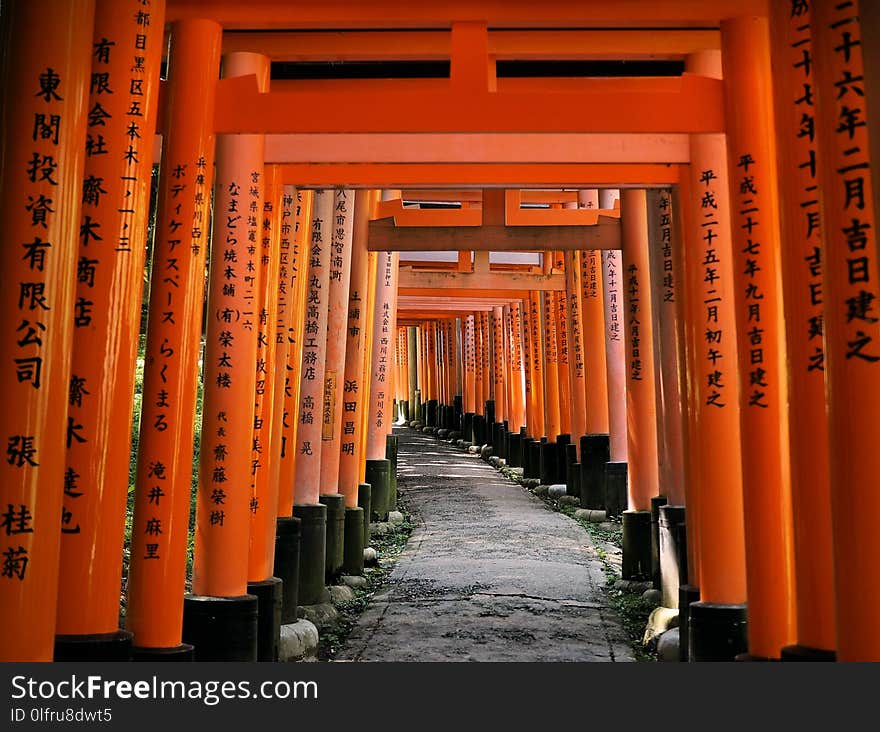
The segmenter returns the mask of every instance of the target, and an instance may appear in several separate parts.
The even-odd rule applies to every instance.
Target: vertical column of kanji
[[[479,312],[475,311],[472,316],[473,320],[474,336],[474,366],[475,370],[474,374],[475,394],[474,410],[475,416],[484,414],[484,389],[483,364],[481,352],[482,348],[482,332]]]
[[[354,191],[341,189],[335,192],[333,223],[332,253],[330,258],[329,289],[329,310],[326,367],[324,378],[321,472],[320,487],[322,494],[339,494],[339,462],[341,439],[341,424],[344,411],[344,375],[346,354],[347,330],[352,258],[352,242],[354,218]]]
[[[300,208],[295,187],[281,185],[279,208],[275,221],[278,229],[278,256],[277,299],[276,316],[270,333],[275,345],[275,357],[272,365],[274,385],[272,416],[269,441],[269,481],[274,482],[276,503],[272,510],[276,518],[271,530],[270,548],[272,552],[273,576],[281,580],[281,624],[296,622],[297,581],[299,554],[299,519],[290,516],[292,509],[292,461],[284,459],[291,453],[287,449],[286,438],[291,426],[296,423],[290,418],[287,401],[294,396],[290,381],[291,334],[297,299],[296,273],[301,265],[302,242],[297,240],[298,226],[303,223],[294,213]],[[286,477],[289,487],[281,483],[285,467],[289,467]]]
[[[455,318],[451,318],[447,322],[448,352],[447,350],[447,368],[448,382],[447,380],[448,406],[447,423],[445,426],[450,430],[458,428],[453,425],[453,416],[455,411],[456,395],[460,395],[460,389],[457,384],[457,341],[456,337],[457,327]]]
[[[398,379],[396,383],[396,388],[398,404],[398,410],[396,424],[402,424],[406,421],[408,410],[409,381],[408,376],[408,349],[407,345],[408,335],[408,329],[404,326],[398,326],[397,331],[398,336],[397,340],[398,346]]]
[[[530,313],[531,299],[520,301],[521,330],[524,378],[523,382],[527,433],[530,438],[534,438],[537,434],[536,405],[536,396],[533,381],[533,362],[531,338]],[[523,450],[525,455],[525,446]]]
[[[683,442],[684,416],[684,403],[680,386],[682,369],[683,327],[679,314],[677,293],[680,288],[681,269],[681,242],[673,228],[672,195],[669,189],[647,191],[647,197],[653,308],[653,326],[655,333],[655,353],[659,356],[657,374],[659,384],[658,403],[660,410],[658,421],[658,447],[660,458],[660,494],[666,496],[670,505],[683,505],[685,496],[685,480]]]
[[[93,142],[88,149],[82,189],[83,212],[77,267],[73,351],[70,385],[66,464],[61,527],[61,543],[55,660],[121,660],[130,658],[131,633],[119,630],[119,600],[128,480],[133,395],[145,253],[164,14],[163,0],[147,4],[134,0],[116,3],[100,1],[96,6],[87,133]],[[36,242],[27,249],[29,261],[41,266],[48,242]],[[35,157],[32,170],[39,171],[40,160]]]
[[[252,418],[250,518],[247,587],[248,594],[256,595],[258,603],[257,661],[276,661],[281,619],[274,609],[282,604],[283,580],[273,575],[276,543],[279,465],[272,443],[275,414],[276,365],[279,361],[276,340],[281,252],[281,216],[283,204],[283,188],[279,166],[269,166],[264,171],[264,196],[259,223],[257,254],[259,291],[257,348],[255,363],[255,383]]]
[[[490,313],[484,310],[479,313],[481,336],[481,354],[483,378],[483,392],[484,402],[490,401],[494,399],[494,386],[491,362],[491,353],[492,343],[490,327]],[[494,408],[491,414],[487,409],[484,403],[484,412],[487,422],[493,421]]]
[[[464,378],[463,401],[464,414],[463,435],[464,440],[473,441],[473,418],[475,413],[476,395],[475,375],[476,371],[475,352],[475,337],[474,314],[470,313],[465,316],[463,321],[464,335],[463,340],[464,362]]]
[[[628,473],[627,509],[623,514],[623,576],[628,579],[637,578],[648,579],[652,577],[651,526],[651,499],[659,493],[659,477],[655,356],[653,329],[653,306],[649,259],[648,216],[645,189],[625,189],[621,199],[622,259],[625,318],[626,398]]]
[[[326,598],[325,580],[326,534],[327,511],[325,506],[319,502],[322,437],[322,412],[327,338],[329,277],[332,253],[332,240],[335,216],[335,204],[333,191],[315,190],[307,258],[306,293],[303,316],[302,349],[297,437],[297,452],[295,463],[293,515],[301,519],[301,554],[299,584],[299,604],[304,605],[318,604]]]
[[[495,423],[503,423],[508,416],[505,410],[506,403],[505,386],[505,352],[503,334],[503,308],[495,305],[492,310],[493,343],[492,348],[492,355],[494,363],[493,376],[495,399]]]
[[[372,381],[371,374],[373,340],[374,336],[373,329],[374,321],[373,317],[377,287],[376,272],[378,266],[379,252],[368,252],[366,297],[362,310],[364,314],[363,325],[365,332],[363,351],[363,362],[362,366],[364,377],[362,385],[361,405],[369,405]],[[358,451],[361,475],[365,475],[366,468],[369,415],[369,406],[362,406],[358,417],[361,423],[361,443]],[[377,190],[372,193],[370,211],[374,211],[380,192]]]
[[[440,418],[442,414],[446,396],[445,381],[445,350],[446,346],[445,329],[445,321],[442,320],[433,322],[435,350],[434,348],[437,377],[437,414],[435,426],[438,427],[442,426],[442,422]]]
[[[511,402],[512,406],[510,425],[511,432],[518,432],[526,424],[525,411],[524,378],[523,341],[522,306],[521,301],[512,301],[509,307],[509,332],[508,337],[510,345],[509,355],[511,368],[511,379],[510,388],[512,396]]]
[[[626,391],[627,377],[625,345],[625,313],[624,309],[622,252],[618,250],[603,250],[602,255],[603,281],[603,294],[605,313],[605,337],[606,371],[609,411],[609,459],[606,464],[602,499],[604,507],[609,515],[619,515],[627,506],[627,456],[628,452]]]
[[[252,487],[252,441],[254,414],[254,367],[260,323],[261,292],[259,244],[264,193],[263,169],[264,143],[263,135],[222,135],[217,139],[213,234],[211,253],[203,377],[203,398],[192,593],[185,599],[183,640],[195,644],[197,659],[256,660],[257,649],[229,642],[225,626],[221,635],[210,622],[209,606],[225,617],[243,618],[243,607],[256,603],[252,597],[246,599]],[[255,73],[261,90],[268,88],[269,58],[252,53],[232,53],[222,59],[222,76],[228,78]],[[239,632],[249,632],[247,624],[235,628]],[[227,598],[223,603],[212,598]]]
[[[126,627],[134,633],[135,658],[164,658],[191,653],[191,646],[180,646],[193,463],[189,447],[193,441],[204,296],[206,239],[214,155],[213,117],[222,28],[210,20],[187,20],[172,24],[163,134],[163,162],[160,176],[156,231],[151,267],[150,300],[145,365],[126,620]]]
[[[326,571],[328,579],[334,578],[342,568],[344,545],[345,497],[339,490],[339,466],[341,435],[340,427],[343,414],[342,378],[344,379],[347,311],[349,295],[352,247],[354,191],[341,189],[334,193],[333,216],[329,225],[332,231],[331,253],[329,260],[329,305],[321,425],[320,502],[327,506]]]
[[[690,597],[700,597],[707,605],[697,607],[697,615],[709,613],[716,606],[727,616],[726,633],[734,652],[744,649],[745,639],[743,620],[746,595],[742,489],[742,465],[740,457],[740,409],[737,394],[737,348],[734,300],[734,263],[731,239],[731,217],[725,137],[720,134],[703,134],[690,136],[690,175],[681,186],[685,238],[684,257],[689,294],[689,325],[694,331],[695,361],[690,385],[693,428],[691,435],[689,461],[693,467],[689,487],[687,517]],[[687,57],[688,72],[721,79],[720,53],[712,50]],[[698,634],[689,655],[696,659],[713,657],[721,648],[704,632]],[[688,588],[682,587],[682,602],[686,605]],[[730,651],[721,650],[721,658],[732,658]]]
[[[812,658],[832,660],[835,647],[833,553],[832,545],[828,423],[826,412],[823,331],[822,246],[815,110],[813,88],[813,59],[811,43],[809,2],[772,4],[771,27],[777,130],[778,169],[790,172],[779,179],[782,245],[781,254],[790,396],[787,404],[790,423],[791,478],[797,624],[798,645],[783,649],[782,658]]]
[[[417,394],[419,386],[418,381],[418,339],[417,328],[414,326],[407,326],[407,337],[408,359],[409,407],[408,420],[413,422],[417,417]]]
[[[774,129],[769,30],[767,17],[748,17],[722,22],[722,59],[725,82],[728,159],[733,217],[734,285],[738,337],[742,436],[743,493],[748,599],[748,645],[751,656],[778,658],[782,647],[795,640],[794,594],[788,430],[788,416],[783,407],[788,397],[780,267],[780,240],[775,135],[764,133]]]
[[[564,267],[566,289],[565,296],[568,306],[567,331],[566,335],[569,367],[570,395],[571,410],[570,415],[570,426],[572,441],[576,445],[579,455],[582,457],[581,440],[587,433],[584,341],[582,329],[582,275],[578,252],[573,250],[565,252]]]
[[[553,303],[557,346],[557,372],[560,418],[560,434],[567,435],[570,442],[571,430],[571,389],[569,365],[568,320],[566,292],[562,291],[555,291],[551,293]],[[554,261],[553,270],[564,275],[564,251],[554,251]]]
[[[541,318],[543,325],[541,335],[543,340],[544,364],[545,414],[546,423],[545,432],[549,440],[554,441],[561,433],[560,411],[559,402],[558,359],[558,345],[556,311],[554,293],[545,290],[541,296]]]
[[[294,498],[294,479],[297,444],[298,411],[302,349],[302,331],[304,323],[305,304],[313,193],[309,191],[297,190],[290,186],[285,186],[285,196],[293,196],[293,227],[288,282],[290,309],[289,323],[286,329],[287,355],[286,361],[278,361],[277,369],[284,371],[284,398],[282,410],[279,478],[278,513],[280,517],[292,517]]]
[[[536,440],[548,435],[545,417],[544,359],[544,350],[543,345],[541,307],[542,293],[538,291],[531,291],[528,306],[528,317],[529,335],[531,350],[532,386],[535,411],[535,431],[533,436]]]
[[[822,196],[824,301],[826,305],[825,332],[830,440],[830,469],[833,530],[837,655],[840,661],[880,661],[880,637],[871,608],[880,598],[880,579],[876,559],[880,546],[875,518],[880,510],[876,484],[880,463],[873,427],[880,412],[880,312],[878,308],[877,213],[876,164],[871,161],[872,132],[880,120],[869,117],[869,101],[866,97],[867,55],[872,52],[866,41],[867,18],[859,18],[862,7],[870,14],[869,2],[828,2],[814,1],[812,22],[819,171]]]
[[[511,332],[512,322],[511,308],[509,304],[504,304],[502,308],[502,347],[504,351],[504,375],[503,373],[505,396],[505,414],[508,432],[514,423],[515,402],[512,353],[512,336]]]
[[[390,418],[389,410],[390,398],[389,383],[391,335],[395,318],[396,288],[396,276],[399,260],[399,253],[380,252],[373,275],[376,283],[375,298],[373,313],[373,334],[370,365],[370,388],[368,412],[366,454],[366,482],[372,485],[372,513],[383,520],[389,510],[390,472],[390,462],[386,457],[386,439],[387,429],[386,420]]]
[[[0,659],[7,661],[51,661],[53,653],[58,586],[60,528],[74,528],[62,523],[62,484],[64,469],[63,443],[74,435],[67,420],[73,325],[72,319],[83,170],[83,157],[94,1],[7,5],[2,38],[2,83],[0,199],[4,234],[1,274],[3,311],[9,320],[2,346],[6,365],[0,378],[6,401],[0,420],[6,453],[2,465],[0,543]],[[74,485],[74,494],[85,489]]]
[[[584,362],[586,397],[586,435],[605,435],[606,449],[609,430],[609,396],[607,378],[606,349],[606,334],[602,251],[590,250],[577,253],[581,269],[581,292],[584,347]]]
[[[358,418],[362,411],[365,375],[364,368],[365,322],[368,316],[365,310],[369,273],[369,255],[367,248],[369,213],[369,191],[359,189],[355,194],[353,224],[350,281],[347,306],[346,343],[341,425],[342,429],[342,438],[340,450],[339,489],[346,498],[346,507],[356,507],[358,503],[358,487],[361,477],[359,456],[363,422]]]

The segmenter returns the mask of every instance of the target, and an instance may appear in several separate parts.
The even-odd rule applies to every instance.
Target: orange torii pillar
[[[623,289],[625,285],[622,263],[622,254],[620,250],[604,250],[602,254],[603,276],[603,290],[605,314],[605,345],[609,411],[609,462],[605,465],[604,498],[603,506],[609,516],[617,516],[626,508],[628,487],[627,474],[627,417],[626,390],[627,374],[625,362],[625,316]]]
[[[684,558],[686,474],[684,444],[686,377],[684,350],[684,326],[685,304],[682,277],[683,254],[679,223],[674,220],[672,192],[668,189],[648,190],[647,196],[653,316],[659,380],[658,405],[659,496],[652,500],[652,563],[654,586],[661,591],[661,603],[664,607],[679,608],[679,588],[682,583],[682,571],[687,566]]]
[[[652,500],[659,494],[659,475],[656,382],[652,291],[649,258],[647,197],[644,189],[624,189],[621,199],[622,257],[625,334],[626,404],[628,452],[628,480],[627,509],[623,513],[623,554],[622,575],[624,579],[653,579],[651,536]]]
[[[505,441],[504,437],[509,417],[506,410],[507,399],[506,392],[507,388],[506,379],[506,355],[504,345],[504,319],[502,306],[493,306],[491,315],[492,333],[493,386],[495,398],[494,402],[495,410],[494,421],[492,425],[491,443],[493,447],[493,455],[506,459]]]
[[[740,408],[738,397],[737,346],[734,298],[734,260],[726,146],[723,134],[702,134],[690,136],[690,176],[680,182],[688,311],[686,327],[693,342],[691,396],[688,413],[690,479],[687,486],[687,584],[681,585],[679,605],[683,640],[681,648],[685,660],[731,659],[746,646],[745,606],[746,594],[744,529],[743,522]],[[718,51],[707,51],[687,57],[687,71],[721,79],[721,59]]]
[[[874,425],[880,412],[880,274],[877,257],[877,232],[880,189],[877,185],[877,167],[870,155],[880,121],[876,93],[877,11],[876,4],[862,0],[845,3],[817,0],[813,6],[812,31],[815,112],[822,208],[823,244],[823,301],[828,304],[825,325],[825,357],[830,437],[830,468],[836,622],[837,658],[842,661],[880,661],[880,642],[875,609],[880,597],[880,574],[877,563],[880,541],[876,523],[880,502],[876,488],[880,461]]]
[[[774,73],[778,167],[789,174],[780,177],[781,258],[786,326],[786,345],[790,363],[788,412],[790,424],[791,480],[795,574],[797,645],[782,648],[782,660],[835,660],[834,584],[829,465],[829,436],[826,401],[823,325],[825,319],[822,274],[823,247],[819,197],[820,173],[815,163],[818,146],[814,103],[804,93],[804,84],[813,86],[810,9],[806,4],[797,14],[783,4],[774,4],[770,18]]]
[[[545,430],[546,441],[542,441],[540,456],[540,478],[542,483],[547,485],[560,483],[564,477],[560,475],[559,449],[570,436],[562,436],[559,399],[558,346],[556,312],[554,292],[544,291],[539,294],[541,331],[540,336],[543,349],[543,371]],[[547,264],[545,271],[549,273],[553,269],[548,265],[552,260],[553,252],[545,251],[542,256]]]
[[[264,136],[260,135],[222,135],[217,138],[213,235],[205,332],[204,381],[192,594],[185,598],[183,639],[196,647],[195,660],[257,660],[256,624],[258,598],[247,593],[252,488],[251,451],[254,416],[254,391],[261,288],[259,240],[262,233]],[[268,89],[269,57],[251,53],[230,53],[222,59],[222,76],[227,78],[254,73],[261,89]]]
[[[303,266],[303,226],[309,215],[303,215],[303,196],[292,186],[282,186],[280,223],[277,311],[274,334],[275,341],[274,400],[269,450],[271,475],[277,486],[276,520],[273,563],[273,575],[282,580],[282,590],[280,621],[282,625],[295,622],[298,590],[300,520],[290,515],[293,501],[293,460],[288,446],[295,442],[292,429],[296,424],[291,415],[295,413],[295,392],[291,383],[292,361],[297,358],[293,330],[297,318],[303,278],[298,276]]]
[[[347,337],[348,308],[350,283],[355,194],[353,190],[340,189],[335,192],[332,222],[328,222],[328,227],[332,232],[332,249],[329,262],[329,307],[321,425],[320,502],[327,506],[326,552],[325,567],[327,584],[332,584],[342,569],[344,549],[345,499],[339,488],[339,471],[344,395],[344,379]]]
[[[61,531],[77,525],[63,523],[63,501],[87,490],[80,483],[65,495],[61,490],[65,475],[65,444],[78,436],[68,412],[78,241],[83,241],[80,216],[89,74],[91,70],[94,0],[56,4],[48,18],[45,5],[18,2],[12,11],[7,4],[2,53],[2,87],[5,96],[2,117],[0,197],[4,233],[3,264],[0,275],[7,324],[2,381],[5,399],[2,417],[5,458],[2,462],[3,481],[0,488],[2,518],[0,578],[0,661],[52,661],[55,641]],[[108,246],[115,246],[115,233],[102,232]],[[117,161],[123,157],[122,139],[115,139]],[[107,631],[117,630],[115,618]],[[80,318],[89,314],[80,308]],[[115,562],[115,556],[100,559]]]
[[[474,378],[475,388],[475,394],[474,415],[472,419],[472,445],[481,446],[485,443],[485,401],[487,397],[487,390],[486,386],[487,376],[484,372],[484,363],[482,355],[483,347],[483,332],[481,320],[481,312],[473,312],[474,346],[474,354],[475,374]]]
[[[566,337],[569,367],[569,377],[571,400],[570,425],[572,440],[581,457],[581,440],[587,433],[585,361],[582,307],[582,274],[579,253],[573,250],[565,253],[564,269],[566,286],[565,297],[568,304],[568,312]]]
[[[447,357],[448,339],[446,333],[446,320],[441,320],[434,323],[435,331],[437,374],[437,416],[435,426],[435,432],[445,426],[446,410],[448,395],[447,384],[448,386]]]
[[[483,410],[485,432],[483,444],[491,444],[492,426],[495,421],[495,398],[491,352],[492,348],[491,319],[489,311],[480,311],[479,316],[479,324],[481,336],[481,356],[483,379]]]
[[[88,155],[82,183],[82,211],[79,253],[77,257],[75,302],[81,311],[75,322],[69,399],[67,457],[64,479],[55,661],[130,660],[132,633],[119,630],[119,601],[131,441],[133,393],[141,311],[151,173],[165,4],[157,1],[147,12],[149,26],[138,15],[141,3],[99,1],[96,6],[92,64],[93,81],[88,106],[87,132],[103,134],[106,154]],[[35,178],[52,174],[51,158],[41,168],[39,156],[30,163]],[[26,250],[32,262],[42,265],[46,245]]]
[[[221,27],[211,20],[186,20],[172,24],[164,118],[161,127],[164,138],[153,251],[142,407],[125,627],[134,633],[135,660],[178,660],[192,655],[192,646],[181,643],[193,463],[188,446],[193,442],[205,284],[205,265],[214,165],[214,136],[212,132],[215,87],[220,62]]]
[[[451,321],[452,331],[451,335],[453,347],[452,363],[453,371],[453,402],[451,431],[459,434],[450,437],[460,438],[463,424],[464,407],[463,346],[462,319],[457,317]]]
[[[438,340],[438,325],[436,321],[425,321],[424,326],[425,333],[426,355],[425,362],[426,368],[425,426],[437,429],[438,424],[439,398],[439,387],[440,381],[439,377]]]
[[[545,417],[544,354],[542,332],[541,306],[542,292],[532,291],[529,293],[528,312],[528,334],[530,350],[532,399],[534,410],[535,431],[530,441],[526,441],[524,472],[524,477],[541,479],[541,445],[548,442]]]
[[[508,389],[511,395],[511,412],[509,421],[507,462],[512,467],[523,467],[523,441],[526,436],[526,424],[524,382],[523,344],[522,337],[522,301],[515,301],[504,307],[507,312],[507,339],[509,374],[510,379]]]
[[[569,369],[568,318],[566,293],[562,291],[551,292],[554,307],[556,331],[558,385],[560,416],[560,434],[571,436],[571,389]],[[564,274],[565,261],[563,252],[558,251],[554,253],[554,263],[553,270]]]
[[[366,334],[364,325],[368,317],[366,306],[369,277],[369,254],[367,250],[368,226],[373,192],[359,189],[355,192],[354,203],[350,282],[348,294],[344,375],[342,394],[341,439],[339,454],[339,492],[345,496],[345,517],[343,559],[343,569],[347,574],[358,575],[363,574],[363,550],[369,543],[371,485],[362,482],[360,457],[364,422],[360,417],[365,402],[363,396],[365,387],[364,356]]]
[[[474,440],[473,429],[473,422],[476,411],[476,367],[475,339],[475,315],[471,312],[463,319],[463,350],[464,372],[463,406],[464,412],[462,425],[463,439],[473,445]]]
[[[409,376],[409,349],[408,345],[409,337],[409,328],[405,326],[398,327],[398,371],[399,379],[397,387],[398,399],[398,417],[397,424],[404,425],[409,419],[409,411],[410,407],[409,396],[410,391]]]
[[[273,574],[277,524],[279,457],[273,447],[274,421],[282,416],[280,404],[276,413],[276,364],[280,361],[276,339],[281,255],[281,218],[283,203],[283,187],[279,165],[266,167],[263,210],[260,220],[258,277],[259,285],[258,332],[254,397],[252,450],[248,576],[248,593],[258,597],[258,660],[277,661],[281,616],[274,611],[282,604],[283,581]]]
[[[370,365],[370,385],[367,430],[366,459],[366,482],[372,486],[371,514],[378,520],[384,520],[390,510],[394,510],[391,493],[390,476],[391,462],[387,457],[387,420],[390,420],[391,392],[390,376],[392,339],[395,328],[399,252],[380,252],[372,275],[375,281],[375,301],[372,316],[373,324]]]
[[[364,406],[355,417],[361,421],[361,442],[358,450],[359,462],[359,474],[363,476],[366,470],[366,452],[368,436],[368,430],[370,390],[371,379],[369,378],[372,360],[373,327],[376,290],[376,280],[375,273],[379,256],[379,252],[368,252],[366,297],[362,308],[365,315],[363,320],[364,334],[364,341],[362,371],[364,375],[361,400]],[[371,199],[371,211],[375,209],[376,195],[381,192],[375,190]],[[368,522],[372,519],[368,516],[364,520]]]
[[[523,455],[525,460],[525,440],[532,439],[536,432],[536,425],[535,394],[532,382],[532,363],[530,329],[529,320],[530,300],[520,300],[520,305],[521,335],[522,349],[524,409],[525,413],[526,435],[523,439]]]
[[[722,58],[725,84],[729,182],[731,190],[735,302],[737,321],[742,437],[743,494],[748,602],[748,650],[751,658],[779,658],[782,647],[795,641],[794,579],[787,402],[787,375],[780,267],[780,238],[775,136],[766,132],[774,129],[771,61],[769,51],[769,24],[766,17],[746,17],[722,22]]]
[[[410,423],[417,418],[418,412],[418,406],[416,396],[418,392],[418,339],[417,328],[414,326],[407,326],[407,353],[409,393],[408,391],[409,408],[407,419]]]
[[[577,252],[577,256],[581,269],[581,295],[584,350],[585,394],[585,437],[581,439],[581,508],[603,509],[605,505],[605,467],[610,458],[609,417],[609,399],[606,352],[606,335],[602,252],[595,250]],[[581,203],[584,208],[594,202],[587,197],[586,206]],[[598,192],[594,204],[598,207]],[[581,191],[579,197],[587,192]]]
[[[503,341],[502,346],[504,350],[504,375],[503,375],[505,387],[505,413],[508,424],[504,429],[509,432],[510,427],[513,423],[513,402],[512,363],[510,351],[511,325],[511,317],[509,304],[502,305],[502,337]]]
[[[296,417],[298,422],[295,463],[293,515],[301,519],[301,545],[298,601],[300,605],[313,605],[326,601],[325,570],[327,508],[319,501],[322,445],[322,425],[329,297],[329,286],[335,213],[334,192],[322,189],[314,190],[310,234],[307,244],[306,296],[302,325],[302,347],[299,402]]]

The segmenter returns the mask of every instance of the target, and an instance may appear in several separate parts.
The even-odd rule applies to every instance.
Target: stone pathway
[[[336,660],[369,661],[634,661],[633,655],[622,627],[599,588],[605,582],[601,563],[586,532],[571,519],[552,510],[517,484],[509,482],[479,458],[408,428],[400,428],[399,435],[399,489],[418,524],[389,579],[389,586],[374,598],[350,634]]]

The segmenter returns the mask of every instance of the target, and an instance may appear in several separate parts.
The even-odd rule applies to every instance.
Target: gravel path
[[[509,482],[482,460],[413,430],[404,428],[395,431],[399,436],[399,489],[418,524],[390,577],[388,587],[375,597],[354,627],[337,659],[375,661],[634,661],[625,633],[599,588],[604,582],[602,567],[588,535],[574,521],[548,507],[517,484]]]

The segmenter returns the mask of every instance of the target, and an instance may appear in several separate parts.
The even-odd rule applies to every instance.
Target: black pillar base
[[[426,411],[425,423],[427,426],[436,427],[438,426],[437,419],[438,421],[438,400],[432,399],[426,402]]]
[[[249,582],[247,586],[248,594],[255,596],[258,602],[257,651],[257,661],[266,662],[278,661],[279,653],[281,618],[283,588],[281,580],[277,577],[271,577],[265,580],[257,582]]]
[[[364,527],[364,510],[359,507],[346,507],[344,514],[344,545],[342,570],[349,575],[363,575],[364,543],[363,535]]]
[[[372,486],[368,483],[360,483],[358,486],[358,507],[363,510],[363,527],[362,534],[363,548],[369,547],[370,536],[371,502]]]
[[[535,479],[540,479],[540,458],[541,442],[531,438],[524,439],[524,478]]]
[[[622,542],[623,546],[622,565],[622,578],[626,580],[645,580],[650,579],[652,570],[651,543],[651,511],[627,510],[622,512]]]
[[[555,481],[557,483],[566,483],[567,471],[567,447],[571,442],[571,438],[570,434],[561,434],[556,437],[556,460],[557,458]]]
[[[610,461],[610,443],[608,434],[591,434],[581,437],[581,490],[580,503],[582,508],[605,510],[605,465]]]
[[[605,466],[605,498],[604,502],[607,518],[619,516],[627,507],[627,462],[619,462],[608,462]]]
[[[660,507],[666,504],[667,500],[665,496],[656,496],[651,498],[651,576],[653,587],[658,590],[661,589],[661,578],[659,540],[659,515]]]
[[[539,474],[541,483],[545,485],[551,485],[559,482],[557,474],[557,446],[555,442],[550,442],[546,437],[542,437],[539,446]]]
[[[577,446],[569,442],[564,445],[564,456],[565,456],[563,477],[566,485],[566,494],[572,496],[580,497],[580,463],[577,462]]]
[[[800,645],[792,645],[781,648],[781,661],[788,662],[835,662],[837,658],[835,651],[821,649]]]
[[[194,661],[212,661],[253,662],[257,660],[258,612],[258,600],[256,596],[248,594],[230,598],[193,595],[187,595],[184,599],[183,628],[183,642],[194,645]]]
[[[397,479],[398,457],[398,446],[399,438],[395,435],[386,435],[386,459],[390,461],[389,474],[389,485],[387,505],[388,511],[397,510]]]
[[[371,485],[371,520],[382,521],[386,519],[388,512],[390,469],[390,461],[386,459],[366,459],[365,481]]]
[[[274,573],[282,582],[281,624],[296,623],[297,617],[299,579],[301,522],[298,517],[278,517],[276,524],[275,556],[274,563]]]
[[[707,661],[734,661],[739,655],[747,653],[747,617],[745,604],[724,604],[699,601],[691,603],[689,615],[689,660],[694,662]]]
[[[327,506],[320,504],[294,504],[292,513],[301,520],[301,539],[298,601],[300,605],[312,605],[327,601],[328,594],[324,583],[325,573]]]
[[[685,507],[666,504],[659,507],[658,530],[661,602],[662,606],[674,609],[679,607],[679,587],[687,578],[687,559],[685,513]]]
[[[463,395],[457,395],[453,397],[453,429],[456,431],[463,431]]]
[[[511,467],[522,467],[522,436],[518,433],[508,433],[508,449],[507,464]]]
[[[73,635],[59,635],[55,636],[54,653],[54,662],[86,662],[94,661],[127,662],[132,660],[132,644],[133,634],[123,629],[108,633]]]
[[[319,501],[327,507],[325,553],[325,584],[332,584],[342,569],[344,540],[345,500],[343,494],[324,494],[319,497]]]
[[[492,425],[496,422],[495,413],[495,399],[489,399],[484,402],[484,413],[487,426],[488,425]]]
[[[474,444],[474,429],[473,425],[475,414],[471,412],[463,414],[462,429],[462,439],[469,443]]]
[[[192,662],[194,659],[194,649],[192,645],[188,644],[182,644],[178,646],[154,648],[142,647],[132,647],[132,660],[136,662]]]
[[[679,651],[679,661],[684,662],[689,662],[689,629],[690,607],[691,604],[700,600],[700,592],[699,588],[693,585],[682,585],[678,588],[679,628],[679,636],[680,640]]]
[[[472,441],[472,445],[481,446],[486,444],[486,419],[484,415],[474,414],[472,424],[473,436]]]
[[[496,421],[492,426],[492,438],[493,456],[496,456],[500,458],[505,458],[504,441],[504,424]]]

